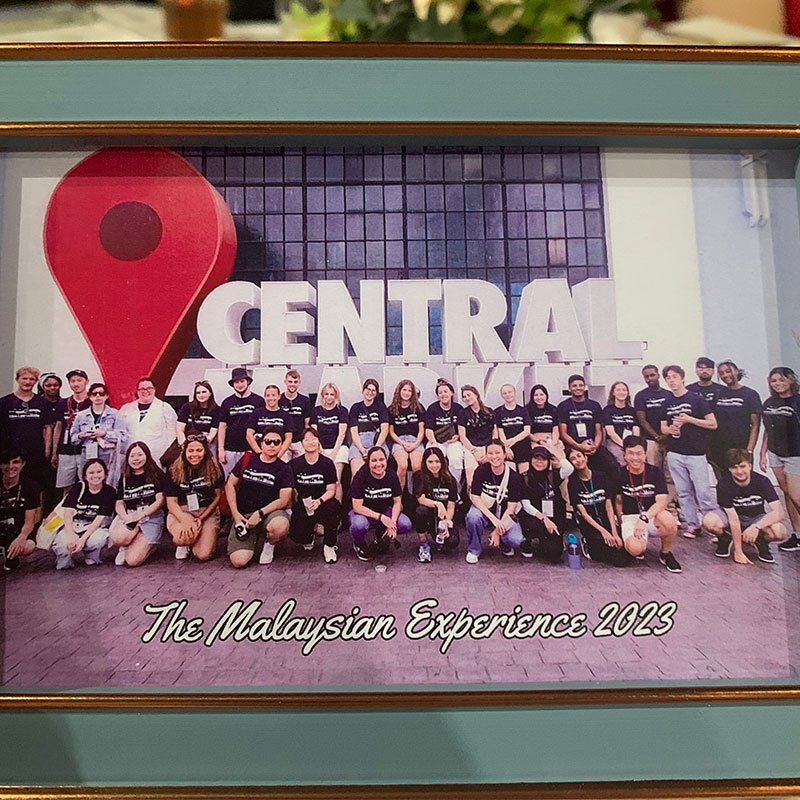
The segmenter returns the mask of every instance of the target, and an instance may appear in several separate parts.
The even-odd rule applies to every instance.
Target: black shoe
[[[366,550],[362,545],[357,544],[353,543],[353,549],[356,556],[359,560],[366,562],[372,561],[372,557]]]
[[[730,556],[732,548],[732,538],[730,534],[724,531],[718,538],[715,554],[718,558],[727,558]]]
[[[790,552],[800,550],[800,540],[799,542],[796,533],[792,533],[790,537],[786,540],[778,545],[778,549],[783,552]]]
[[[755,542],[758,553],[759,560],[765,563],[774,564],[775,562],[774,556],[770,550],[770,544],[762,530],[758,535]]]
[[[667,571],[674,573],[681,573],[682,569],[679,563],[671,552],[667,553],[661,552],[659,556],[659,562],[666,567]]]
[[[14,557],[12,558],[6,558],[3,565],[3,570],[9,572],[15,570],[19,567],[21,562],[19,557]]]

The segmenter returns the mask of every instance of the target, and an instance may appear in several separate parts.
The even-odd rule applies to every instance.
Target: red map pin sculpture
[[[150,374],[159,393],[165,392],[173,373],[195,335],[196,314],[205,296],[229,277],[236,253],[236,234],[230,211],[218,191],[187,161],[170,150],[151,148],[107,148],[93,154],[72,168],[60,181],[50,200],[44,222],[44,246],[49,268],[100,367],[104,380],[117,401],[133,399],[137,378]]]

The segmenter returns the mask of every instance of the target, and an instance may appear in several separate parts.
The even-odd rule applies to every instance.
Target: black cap
[[[531,458],[538,456],[549,460],[552,455],[548,449],[540,445],[533,447],[531,454]]]
[[[251,384],[253,380],[251,373],[247,369],[242,367],[232,369],[231,378],[228,382],[231,387],[233,387],[234,382],[242,379],[246,379]]]
[[[87,380],[88,380],[88,374],[84,370],[80,369],[74,369],[66,373],[66,378],[68,381],[74,376],[79,376]]]

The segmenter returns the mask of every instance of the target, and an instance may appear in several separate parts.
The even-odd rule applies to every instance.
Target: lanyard
[[[633,475],[628,467],[627,471],[629,479],[629,483],[633,492],[634,498],[636,501],[640,515],[646,512],[645,511],[639,492],[641,491],[643,497],[643,488],[646,476],[646,472],[642,472],[642,480],[638,487],[635,485]]]
[[[594,489],[593,482],[593,478],[590,474],[588,490],[586,484],[581,478],[581,483],[584,491],[589,491],[591,494],[591,504],[593,511],[595,517],[599,520],[599,513],[597,509],[597,502]]]

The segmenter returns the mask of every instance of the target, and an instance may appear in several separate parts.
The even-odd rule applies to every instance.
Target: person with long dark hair
[[[220,527],[219,504],[224,483],[224,471],[214,455],[204,434],[189,433],[181,448],[181,453],[168,470],[164,490],[168,512],[166,526],[176,546],[175,559],[182,560],[187,559],[190,553],[200,562],[208,561],[213,555],[217,544]]]
[[[548,442],[554,443],[560,440],[559,432],[558,413],[556,406],[550,403],[548,389],[542,384],[537,384],[532,387],[527,409],[531,421],[530,438],[533,445],[547,446]]]
[[[177,414],[176,437],[179,444],[183,445],[188,433],[204,434],[209,445],[214,445],[218,431],[221,411],[215,400],[213,389],[208,381],[202,380],[195,383],[191,400],[183,404]]]
[[[461,390],[464,407],[461,421],[459,425],[459,434],[464,451],[464,462],[467,479],[467,485],[471,486],[474,473],[479,464],[487,463],[487,455],[486,448],[491,441],[498,438],[494,415],[484,404],[477,388],[472,385],[463,385]]]
[[[349,452],[351,475],[355,476],[364,463],[368,450],[373,447],[382,447],[388,457],[388,450],[385,444],[389,431],[389,421],[388,410],[383,402],[376,398],[380,390],[378,382],[374,378],[369,378],[362,384],[362,400],[354,404],[350,409],[349,420],[351,443]]]
[[[147,558],[160,541],[164,526],[164,506],[163,473],[153,459],[148,446],[143,442],[132,442],[127,449],[121,476],[119,480],[115,507],[116,515],[110,526],[110,539],[119,549],[115,562],[119,566],[126,565],[132,567],[141,565]]]
[[[792,368],[780,366],[770,370],[768,377],[770,396],[764,401],[762,412],[765,434],[762,440],[759,463],[762,472],[766,472],[767,466],[771,468],[784,495],[792,530],[787,540],[778,545],[778,549],[785,552],[800,550],[797,532],[800,531],[800,402],[798,378]]]
[[[447,459],[440,447],[427,447],[423,454],[421,468],[414,476],[414,495],[417,501],[414,524],[419,537],[419,545],[418,560],[423,563],[431,562],[431,551],[429,537],[435,544],[437,552],[456,549],[459,541],[458,533],[453,521],[458,494],[457,484],[448,467]]]
[[[397,383],[389,409],[389,439],[391,443],[391,451],[397,467],[397,474],[401,487],[405,488],[407,471],[410,465],[412,472],[416,473],[421,467],[423,451],[425,407],[419,401],[417,388],[411,380],[404,379]]]
[[[726,456],[729,449],[743,449],[753,455],[758,438],[761,421],[762,402],[758,393],[753,389],[740,383],[745,374],[733,361],[725,360],[718,364],[717,370],[722,386],[717,394],[715,410],[718,426],[712,435],[709,450],[709,460],[714,464],[721,475],[727,473]]]
[[[631,397],[628,385],[623,381],[615,381],[610,388],[607,403],[603,410],[603,420],[605,431],[605,446],[621,467],[625,466],[625,460],[623,452],[623,441],[629,436],[639,436],[640,430],[635,411],[631,403]]]

